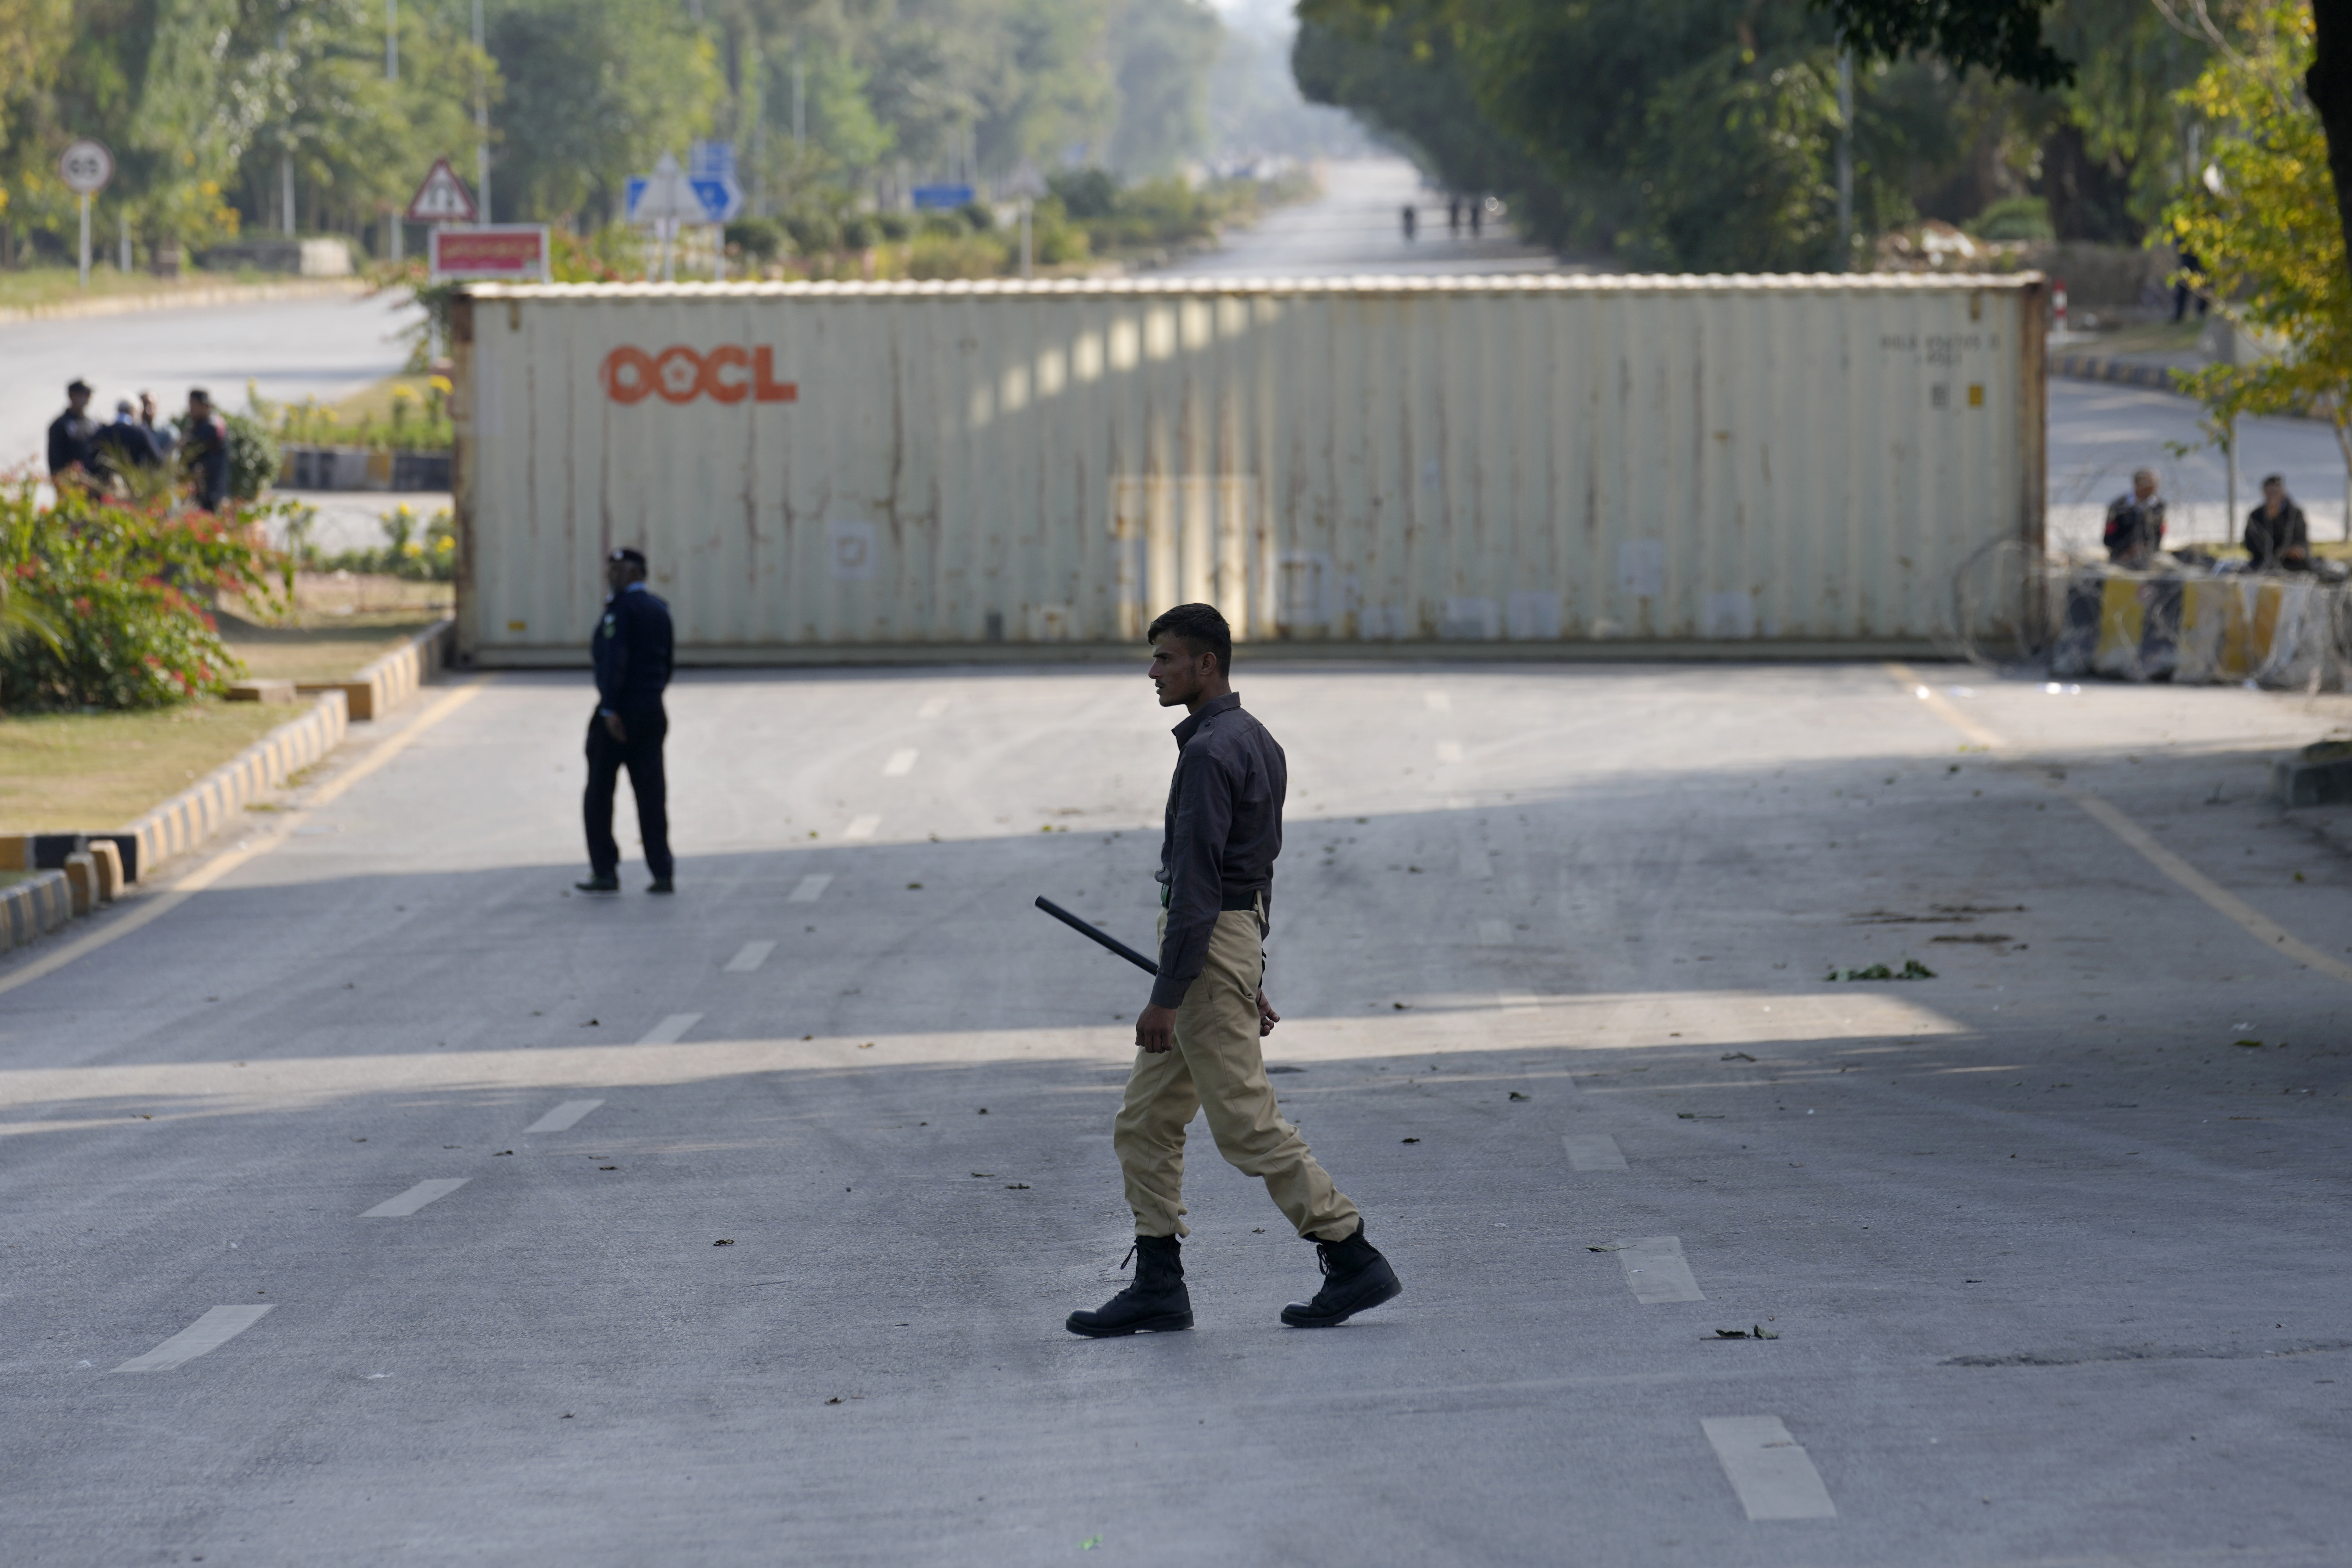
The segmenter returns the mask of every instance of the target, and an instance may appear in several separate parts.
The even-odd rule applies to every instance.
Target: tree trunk
[[[2315,58],[2305,78],[2306,92],[2319,116],[2325,132],[2340,225],[2346,236],[2347,256],[2352,256],[2352,0],[2311,0],[2315,26]]]

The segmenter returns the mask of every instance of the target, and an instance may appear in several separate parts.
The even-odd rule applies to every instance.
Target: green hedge
[[[219,517],[162,501],[143,504],[94,497],[68,485],[51,508],[41,508],[32,481],[0,489],[0,710],[143,709],[168,706],[222,689],[241,668],[221,639],[207,601],[218,592],[233,592],[268,600],[290,588],[290,567],[265,543],[258,514],[231,511]]]

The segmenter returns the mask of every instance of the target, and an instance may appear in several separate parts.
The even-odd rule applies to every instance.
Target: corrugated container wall
[[[482,664],[577,661],[601,598],[600,559],[617,544],[643,547],[674,613],[682,659],[745,660],[1014,644],[1133,644],[1160,608],[1194,599],[1219,604],[1243,638],[1345,645],[1475,641],[1564,651],[1597,642],[1906,645],[2010,636],[2039,604],[2023,577],[2041,560],[2043,406],[2039,278],[1538,278],[1334,281],[480,288],[457,304],[460,645]]]

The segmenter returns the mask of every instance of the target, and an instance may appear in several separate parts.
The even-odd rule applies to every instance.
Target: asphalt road
[[[1787,1565],[2341,1563],[2352,1555],[2345,1204],[2352,868],[2261,798],[2263,756],[2352,717],[2344,703],[2211,689],[2039,686],[1853,667],[1254,667],[1238,685],[1289,750],[1294,784],[1270,953],[1280,1091],[1406,1281],[1403,1299],[1336,1331],[1284,1331],[1275,1314],[1316,1284],[1311,1253],[1202,1139],[1192,1165],[1193,1331],[1089,1342],[1060,1321],[1115,1290],[1128,1229],[1107,1136],[1142,978],[1027,907],[1043,891],[1144,942],[1169,743],[1139,668],[688,673],[672,691],[677,898],[571,896],[586,691],[578,677],[514,676],[431,690],[383,735],[363,737],[160,902],[100,916],[94,952],[26,981],[42,949],[1,966],[0,1508],[10,1563],[1144,1563]],[[1825,980],[1916,959],[1934,979]]]
[[[204,385],[222,407],[243,409],[250,391],[270,401],[334,401],[399,372],[409,352],[402,332],[418,313],[386,298],[292,300],[0,324],[0,362],[9,372],[0,388],[0,472],[24,463],[45,464],[47,426],[65,408],[64,385],[78,375],[97,388],[92,409],[110,420],[115,400],[151,391],[166,415],[184,410],[189,387]]]

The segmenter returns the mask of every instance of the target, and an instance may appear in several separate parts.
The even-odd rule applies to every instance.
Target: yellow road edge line
[[[2272,949],[2305,966],[2352,984],[2352,964],[2315,949],[2189,864],[2103,796],[2044,778],[2044,786],[2065,797],[2174,882]],[[1958,710],[1923,683],[1906,665],[1890,662],[1884,667],[1895,680],[1921,697],[1926,706],[1960,732],[1999,754],[2019,755],[2004,739]]]
[[[239,847],[224,851],[173,885],[96,931],[72,941],[0,980],[0,994],[50,974],[84,956],[160,919],[239,867],[278,847],[291,834],[292,822],[267,830]],[[447,693],[397,733],[386,739],[365,759],[319,787],[303,805],[305,809],[328,804],[387,763],[415,739],[479,694],[496,677],[484,675]]]

